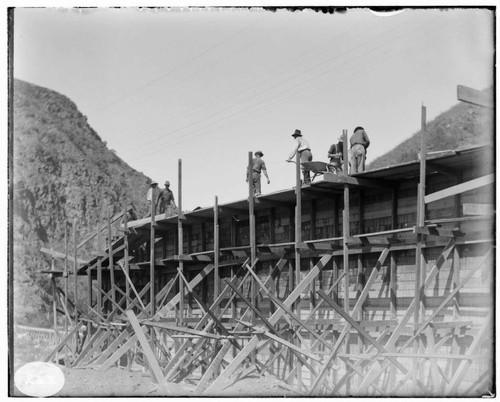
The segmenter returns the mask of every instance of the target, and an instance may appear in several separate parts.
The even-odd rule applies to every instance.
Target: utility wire
[[[141,145],[140,148],[149,144],[147,143],[153,142],[160,138],[164,139],[170,135],[190,127],[211,117],[213,117],[235,106],[258,96],[262,96],[262,92],[260,92],[256,95],[252,95],[245,98],[222,109],[212,113],[206,116],[201,119],[162,135]],[[332,60],[335,60],[344,54],[347,54],[357,48],[369,43],[373,38],[373,37],[346,51],[340,54],[336,55],[309,69],[294,75],[272,86],[263,92],[268,92],[275,88],[279,87],[279,86],[305,74],[311,73],[313,70],[317,69]],[[320,75],[313,75],[307,80],[299,84],[294,86],[303,85],[308,82],[331,72],[329,69],[327,72]],[[390,29],[390,30],[383,32],[380,36],[385,34],[394,30],[394,28]],[[282,94],[287,91],[283,91],[272,97],[273,98]],[[345,62],[336,67],[338,68],[349,63]],[[132,149],[129,150],[137,151],[136,147]],[[373,52],[375,49],[371,48]]]

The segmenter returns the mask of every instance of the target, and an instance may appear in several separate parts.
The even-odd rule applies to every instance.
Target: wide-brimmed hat
[[[292,137],[301,136],[302,136],[301,131],[302,130],[296,129],[294,133],[293,132]]]
[[[255,157],[256,156],[260,155],[262,157],[264,155],[262,151],[256,151],[255,153]]]
[[[154,181],[152,181],[151,184],[151,186],[156,185],[158,185],[158,182]]]
[[[164,185],[166,186],[170,186],[170,182],[168,181],[169,180],[165,181]]]

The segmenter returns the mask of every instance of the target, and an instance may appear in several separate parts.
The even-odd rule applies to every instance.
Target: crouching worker
[[[329,169],[332,173],[342,173],[343,155],[343,136],[341,135],[338,139],[338,144],[332,144],[328,152],[328,157],[330,158]]]

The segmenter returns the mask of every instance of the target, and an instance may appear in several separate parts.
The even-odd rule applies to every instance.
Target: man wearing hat
[[[251,166],[252,168],[252,174],[254,193],[257,196],[261,194],[261,172],[263,172],[267,179],[268,185],[270,182],[267,171],[265,163],[262,159],[263,155],[262,151],[258,151],[254,153],[255,157],[252,160]],[[249,182],[249,168],[247,168],[247,172],[246,181]]]
[[[358,126],[354,130],[354,132],[350,139],[351,152],[351,173],[363,172],[365,169],[366,149],[370,146],[370,141],[363,127]]]
[[[148,212],[146,216],[144,217],[148,217],[151,216],[151,203],[153,199],[153,194],[154,196],[155,208],[155,213],[156,215],[156,210],[158,203],[158,199],[161,192],[161,191],[158,187],[158,182],[157,182],[153,180],[150,185],[150,187],[147,193],[147,200],[149,204]]]
[[[329,167],[332,167],[332,172],[337,173],[342,173],[343,151],[343,136],[341,135],[338,139],[338,144],[332,144],[328,152],[328,156],[330,159]]]
[[[165,188],[161,190],[158,201],[159,209],[159,213],[165,213],[165,217],[169,217],[175,215],[176,206],[173,193],[170,189],[170,183],[168,180],[164,182]]]
[[[313,156],[312,155],[310,147],[307,141],[303,138],[300,130],[296,129],[292,136],[297,142],[294,148],[289,157],[286,161],[291,162],[298,151],[300,157],[300,163],[312,161]],[[304,183],[307,184],[311,183],[310,175],[310,171],[303,168],[302,170],[304,179]]]

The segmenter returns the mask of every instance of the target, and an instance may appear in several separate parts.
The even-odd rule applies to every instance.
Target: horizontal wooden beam
[[[331,173],[324,173],[324,180],[331,183],[346,184],[351,186],[355,186],[373,188],[391,188],[395,187],[395,184],[388,181],[377,179],[372,179],[357,177],[343,175],[339,175]]]
[[[67,256],[68,261],[73,262],[75,261],[73,257],[70,255],[66,256],[66,254],[52,250],[42,247],[40,250],[42,253],[47,254],[53,257],[53,258],[62,259],[64,260]],[[83,265],[88,264],[88,261],[83,260],[77,258],[77,263]]]
[[[432,202],[440,200],[444,198],[456,195],[461,193],[479,188],[488,185],[495,183],[495,174],[490,174],[485,176],[452,186],[443,190],[441,190],[425,196],[424,200],[426,204]]]
[[[481,91],[465,86],[461,85],[457,85],[457,99],[464,102],[488,108],[492,109],[494,108],[493,95],[491,91]]]
[[[415,226],[413,229],[413,233],[418,234],[424,235],[428,235],[453,238],[455,237],[464,236],[464,233],[457,229],[446,229],[434,227],[421,227]]]

